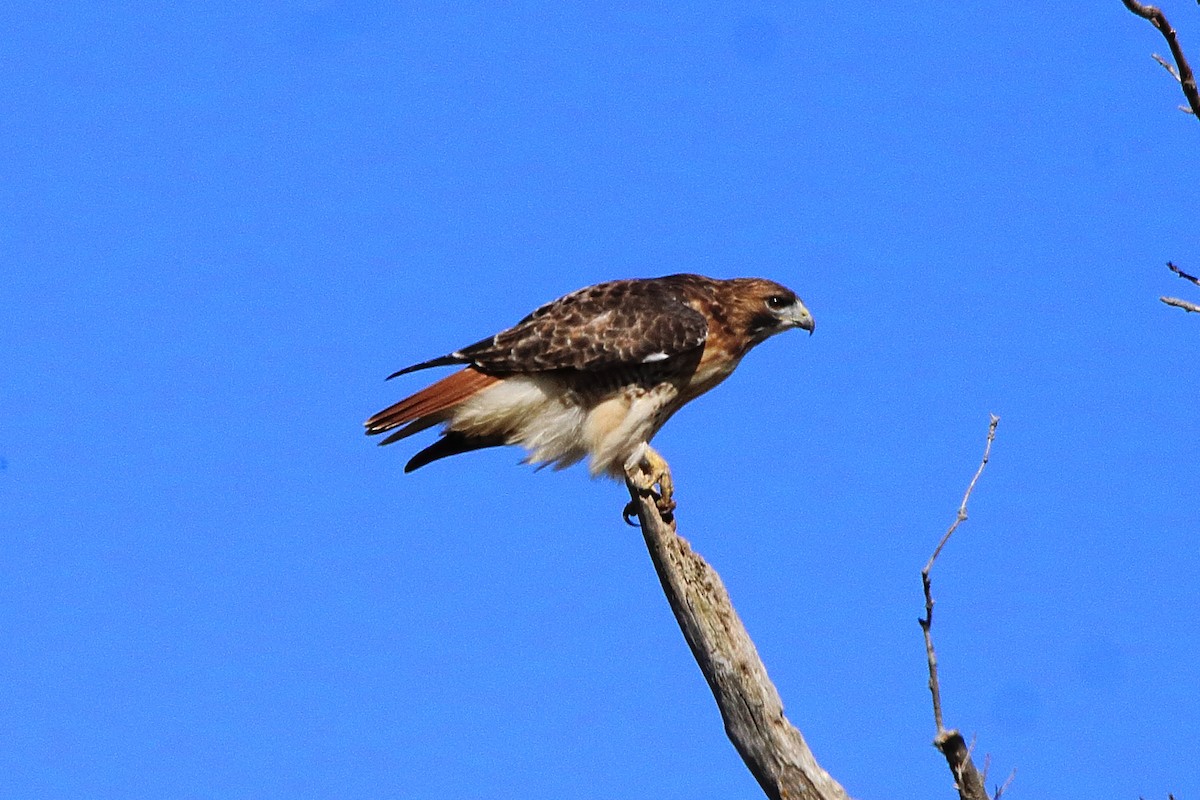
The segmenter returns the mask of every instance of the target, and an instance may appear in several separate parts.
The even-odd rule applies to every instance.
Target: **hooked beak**
[[[813,317],[809,311],[801,302],[797,301],[787,317],[792,326],[808,331],[811,336],[815,329],[815,322]]]

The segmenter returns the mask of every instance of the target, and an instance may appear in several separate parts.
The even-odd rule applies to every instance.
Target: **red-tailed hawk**
[[[689,273],[656,278],[607,282],[579,290],[540,307],[511,328],[455,352],[402,369],[388,379],[417,370],[459,364],[467,366],[371,417],[364,423],[369,436],[394,431],[380,443],[388,444],[443,423],[442,438],[415,455],[404,468],[407,473],[438,459],[472,450],[503,445],[521,445],[528,453],[526,461],[562,469],[587,457],[592,476],[604,474],[619,478],[640,464],[660,487],[664,504],[671,505],[665,462],[647,444],[674,412],[728,377],[749,350],[772,335],[797,327],[812,332],[814,319],[794,292],[775,282],[757,278],[718,280]]]

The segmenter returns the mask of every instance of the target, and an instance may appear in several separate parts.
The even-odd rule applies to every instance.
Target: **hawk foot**
[[[641,492],[653,495],[657,509],[664,519],[669,521],[676,507],[673,497],[673,483],[669,466],[663,457],[645,444],[625,466],[630,483]],[[623,515],[627,523],[632,525],[631,518],[636,515],[636,503],[630,502],[625,508]]]

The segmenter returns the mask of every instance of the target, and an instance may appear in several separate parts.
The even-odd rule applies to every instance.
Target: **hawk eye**
[[[768,297],[766,303],[771,310],[779,310],[791,305],[792,300],[788,297],[783,295],[773,295]]]

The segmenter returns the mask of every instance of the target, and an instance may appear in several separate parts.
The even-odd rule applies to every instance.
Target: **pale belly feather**
[[[562,469],[588,457],[590,474],[623,478],[625,462],[654,436],[671,415],[684,404],[719,384],[732,372],[738,360],[708,358],[707,352],[694,373],[684,382],[666,381],[649,386],[624,386],[598,399],[580,397],[562,378],[549,374],[521,375],[508,377],[458,405],[447,419],[447,429],[478,437],[502,436],[508,444],[519,445],[528,452],[526,462]]]

